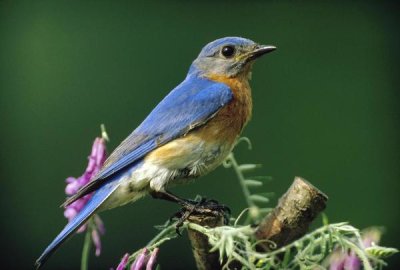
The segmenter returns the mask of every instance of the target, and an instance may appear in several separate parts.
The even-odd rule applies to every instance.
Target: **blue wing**
[[[75,200],[95,190],[105,182],[110,176],[143,157],[149,152],[166,143],[189,132],[190,130],[203,124],[213,117],[218,110],[230,102],[233,98],[233,94],[230,88],[225,84],[216,82],[203,78],[192,76],[188,76],[185,80],[166,96],[137,128],[119,145],[106,161],[102,169],[96,176],[94,180],[84,187],[74,196],[68,199],[63,205],[67,205],[71,203]]]
[[[134,132],[115,150],[107,161],[105,166],[97,176],[99,178],[104,178],[114,173],[120,169],[142,157],[149,152],[157,147],[166,143],[186,133],[192,129],[204,123],[232,99],[233,93],[227,85],[204,79],[186,80],[162,100],[158,105]]]
[[[37,260],[35,264],[35,268],[39,269],[64,241],[68,239],[72,234],[91,217],[94,213],[119,185],[118,182],[113,181],[103,186],[95,192],[91,198],[84,207],[71,222],[68,223],[64,228],[50,244],[44,251],[41,255]]]

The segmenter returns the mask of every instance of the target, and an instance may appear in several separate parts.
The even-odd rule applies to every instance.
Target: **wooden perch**
[[[294,181],[288,190],[279,200],[278,204],[275,208],[258,226],[255,233],[256,238],[260,240],[269,240],[276,244],[275,249],[283,246],[299,238],[305,234],[310,224],[321,211],[325,208],[328,197],[315,187],[305,180],[299,177],[295,177]],[[197,267],[200,270],[208,270],[221,269],[220,261],[217,252],[209,252],[210,248],[207,236],[199,232],[189,228],[188,233]],[[189,221],[203,226],[216,227],[224,225],[224,217],[222,213],[219,215],[200,215],[192,214],[188,219]],[[229,265],[229,269],[241,269],[241,265],[239,261],[234,261]],[[258,249],[265,251],[271,250],[269,244],[259,244]]]
[[[295,177],[294,182],[288,190],[279,200],[278,204],[272,212],[261,222],[256,231],[256,237],[260,240],[269,240],[275,243],[277,248],[288,244],[304,235],[307,231],[310,224],[321,211],[325,209],[328,197],[318,189],[301,177]],[[263,244],[259,247],[267,252],[269,249],[268,244]]]
[[[208,237],[201,233],[192,229],[188,228],[188,235],[192,248],[197,267],[197,269],[202,270],[208,270],[221,269],[221,265],[219,261],[219,256],[218,252],[210,252],[211,247],[208,242]],[[211,228],[220,226],[224,225],[224,216],[221,212],[220,215],[191,215],[188,219],[188,221],[204,226],[211,227]]]

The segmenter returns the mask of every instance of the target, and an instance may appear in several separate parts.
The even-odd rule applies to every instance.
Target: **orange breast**
[[[225,141],[228,143],[233,143],[251,117],[252,109],[252,105],[251,90],[247,78],[242,77],[236,78],[229,78],[222,76],[210,76],[209,78],[214,81],[224,83],[230,87],[233,93],[233,100],[219,111],[207,124],[200,128],[197,132],[201,133],[201,137],[207,140]]]
[[[217,112],[217,114],[205,124],[192,130],[184,136],[176,139],[156,149],[147,155],[146,160],[153,164],[157,164],[170,169],[181,169],[201,164],[205,165],[206,172],[219,165],[232,149],[234,143],[251,116],[252,107],[251,92],[247,79],[245,80],[218,77],[214,77],[213,80],[225,83],[232,89],[233,94],[233,98],[231,102]]]

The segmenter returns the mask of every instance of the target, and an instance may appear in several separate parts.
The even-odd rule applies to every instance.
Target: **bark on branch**
[[[211,247],[208,242],[208,237],[201,233],[192,229],[188,228],[188,236],[191,243],[193,253],[196,263],[197,269],[202,270],[208,270],[221,269],[221,265],[219,261],[219,256],[218,252],[210,252]],[[218,227],[224,225],[224,216],[221,212],[221,215],[215,215],[217,216],[209,215],[191,215],[188,219],[190,222],[198,224],[202,226],[206,226],[211,228]]]
[[[278,248],[287,244],[303,236],[307,231],[310,224],[321,211],[325,209],[328,197],[318,189],[301,177],[295,177],[294,182],[288,190],[279,200],[278,204],[272,212],[261,222],[256,231],[256,237],[260,240],[269,240],[275,243]],[[268,245],[265,244],[261,247],[265,250],[268,250]]]
[[[256,238],[260,240],[269,240],[275,243],[277,248],[285,245],[303,236],[307,231],[310,224],[321,211],[325,208],[328,197],[318,189],[301,177],[295,177],[294,181],[288,190],[279,200],[278,204],[275,208],[258,226],[255,233]],[[192,247],[198,270],[208,270],[221,269],[217,252],[209,253],[210,247],[207,236],[201,233],[192,229],[188,229],[188,234]],[[220,216],[206,215],[191,215],[188,219],[189,221],[203,226],[216,227],[224,225],[224,217],[222,212]],[[233,262],[230,266],[231,269],[240,269],[241,265],[237,262]],[[260,244],[258,248],[265,251],[269,250],[268,244]]]

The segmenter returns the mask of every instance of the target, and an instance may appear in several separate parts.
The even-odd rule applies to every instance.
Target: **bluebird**
[[[93,180],[78,191],[76,195],[69,197],[63,205],[66,206],[85,195],[94,193],[82,210],[56,237],[37,260],[35,265],[38,269],[60,245],[95,213],[133,202],[149,193],[154,197],[184,204],[188,202],[165,190],[169,185],[187,182],[206,174],[219,166],[232,150],[241,132],[251,117],[252,109],[251,89],[249,83],[253,63],[255,59],[277,48],[273,46],[260,45],[248,39],[237,37],[225,37],[214,41],[206,45],[192,64],[185,79],[164,98],[135,130],[113,151]]]

